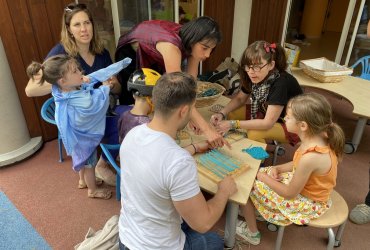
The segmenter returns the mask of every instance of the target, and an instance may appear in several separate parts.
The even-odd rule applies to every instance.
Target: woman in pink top
[[[301,144],[295,153],[293,161],[280,165],[260,169],[252,191],[250,195],[250,202],[241,209],[247,222],[239,221],[236,233],[252,244],[256,245],[260,243],[261,236],[257,227],[255,213],[256,208],[264,219],[271,223],[284,226],[294,223],[299,225],[306,224],[312,219],[317,218],[330,208],[331,204],[330,195],[336,183],[338,159],[342,157],[345,138],[342,129],[332,121],[332,111],[329,103],[321,94],[309,93],[294,97],[288,102],[286,115],[284,119],[288,131],[297,134],[301,140]]]

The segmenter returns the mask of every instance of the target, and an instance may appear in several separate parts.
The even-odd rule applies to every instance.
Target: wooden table
[[[225,246],[229,247],[233,247],[235,243],[236,224],[238,215],[239,204],[244,205],[248,202],[249,195],[258,171],[261,161],[253,158],[248,154],[241,151],[242,148],[248,148],[250,145],[255,146],[259,146],[265,149],[267,145],[262,143],[243,138],[243,139],[231,143],[232,148],[230,150],[225,146],[221,149],[226,151],[228,154],[244,161],[250,165],[250,169],[249,169],[239,176],[235,178],[238,190],[235,194],[230,197],[229,200],[226,211],[225,240]],[[203,175],[199,173],[199,184],[201,189],[213,194],[217,193],[217,184],[208,179]],[[198,109],[207,122],[214,113],[209,110],[210,106]],[[217,104],[227,105],[229,99],[222,96],[218,99]],[[196,142],[200,140],[204,140],[204,137],[192,135],[193,142]],[[196,158],[200,156],[200,154],[193,156]]]
[[[334,83],[322,83],[311,77],[305,74],[302,69],[298,68],[293,68],[292,71],[293,76],[295,77],[301,86],[311,87],[325,90],[341,96],[349,101],[353,106],[353,114],[359,117],[351,142],[346,143],[344,151],[347,153],[352,153],[356,151],[359,144],[361,140],[367,121],[370,117],[370,81],[366,80],[356,77],[349,76],[340,82]]]

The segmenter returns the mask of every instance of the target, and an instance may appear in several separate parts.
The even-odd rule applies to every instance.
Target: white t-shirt
[[[173,205],[173,201],[179,201],[188,199],[197,195],[200,191],[195,160],[187,151],[178,146],[174,140],[167,134],[150,129],[146,123],[132,129],[126,136],[122,143],[120,150],[121,172],[121,209],[119,223],[119,236],[122,243],[132,250],[141,249],[184,249],[185,236],[181,229],[182,219]]]

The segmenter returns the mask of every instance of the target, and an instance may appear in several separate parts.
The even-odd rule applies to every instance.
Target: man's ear
[[[179,108],[179,112],[180,118],[182,118],[186,116],[187,116],[188,112],[190,107],[188,105],[184,105]]]

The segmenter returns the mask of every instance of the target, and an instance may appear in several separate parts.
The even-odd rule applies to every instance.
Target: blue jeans
[[[223,250],[224,248],[224,242],[222,238],[217,234],[213,232],[209,232],[202,234],[198,232],[195,231],[189,227],[185,221],[184,221],[181,226],[182,231],[185,233],[186,237],[185,241],[184,250]],[[124,244],[123,245],[119,239],[119,249],[122,250],[129,250]]]
[[[217,233],[213,232],[208,232],[203,234],[196,231],[190,228],[186,222],[184,221],[181,226],[182,231],[185,233],[186,237],[184,248],[184,250],[223,250],[224,248],[224,242],[223,240]]]

